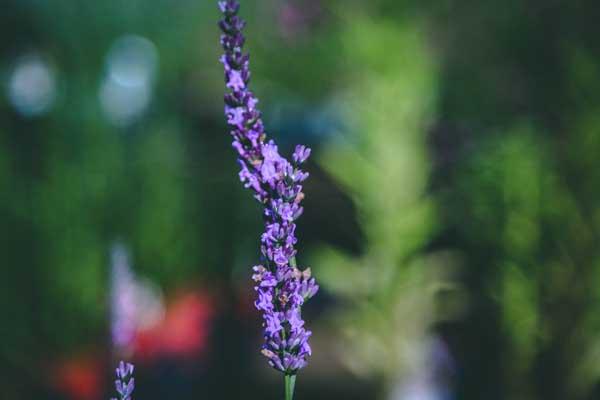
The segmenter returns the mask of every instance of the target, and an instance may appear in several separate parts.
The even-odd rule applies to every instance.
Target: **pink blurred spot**
[[[164,319],[150,328],[138,331],[134,343],[135,353],[139,359],[147,361],[166,356],[172,357],[189,358],[201,356],[206,351],[214,313],[214,301],[208,294],[188,292],[176,296],[167,307]]]
[[[284,3],[281,7],[279,13],[279,29],[283,38],[289,41],[293,41],[301,38],[306,35],[312,26],[317,23],[322,16],[322,11],[321,0],[311,0],[300,3],[294,2]]]

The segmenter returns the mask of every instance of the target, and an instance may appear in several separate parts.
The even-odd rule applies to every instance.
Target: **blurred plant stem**
[[[435,297],[442,287],[452,287],[441,271],[450,271],[449,259],[429,254],[424,250],[438,228],[435,204],[427,192],[430,164],[426,141],[427,125],[434,114],[438,75],[421,22],[417,19],[400,25],[384,20],[375,22],[348,16],[346,28],[341,36],[348,61],[348,84],[340,99],[346,118],[355,129],[340,132],[321,149],[319,163],[354,199],[366,237],[362,254],[357,257],[339,248],[324,246],[313,253],[310,264],[319,266],[319,278],[324,288],[343,300],[332,315],[339,328],[338,335],[344,349],[340,354],[341,361],[355,374],[381,380],[383,387],[392,389],[399,376],[416,376],[426,362],[428,338],[435,320]],[[385,392],[380,398],[390,399],[390,392]],[[411,54],[411,63],[406,62],[406,54]],[[390,53],[389,48],[395,48],[398,52]]]
[[[285,400],[293,400],[294,391],[296,378],[296,375],[290,375],[286,374],[284,380],[285,378]]]

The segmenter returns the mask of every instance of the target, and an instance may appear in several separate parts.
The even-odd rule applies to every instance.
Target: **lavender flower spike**
[[[133,375],[134,365],[121,361],[116,371],[117,381],[116,379],[115,384],[116,390],[119,396],[119,400],[132,400],[131,395],[134,389],[135,381]],[[110,400],[118,400],[114,398]]]
[[[238,159],[241,169],[239,176],[245,187],[251,189],[255,197],[264,207],[265,232],[261,235],[261,264],[254,267],[254,278],[257,295],[255,307],[263,313],[264,341],[262,352],[272,367],[292,377],[307,364],[311,351],[308,341],[311,332],[305,328],[301,315],[301,306],[318,291],[318,286],[310,274],[310,269],[300,270],[295,263],[296,250],[295,221],[304,211],[300,204],[303,198],[302,183],[309,175],[299,168],[310,156],[310,149],[298,145],[290,162],[279,154],[277,146],[273,140],[267,140],[260,111],[256,108],[258,101],[248,87],[250,78],[249,55],[243,52],[245,38],[241,32],[246,23],[238,17],[239,4],[236,0],[219,1],[219,7],[224,16],[219,25],[222,31],[221,42],[225,54],[219,59],[224,66],[226,86],[228,90],[225,96],[225,113],[233,138],[233,146],[238,152]]]

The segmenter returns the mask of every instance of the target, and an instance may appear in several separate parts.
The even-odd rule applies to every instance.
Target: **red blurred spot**
[[[214,302],[209,295],[201,293],[184,293],[175,297],[167,307],[164,319],[155,326],[137,333],[134,343],[136,358],[147,361],[164,356],[187,358],[201,356],[207,348],[208,340],[211,329],[214,312]]]
[[[93,400],[100,399],[102,387],[102,367],[100,362],[96,359],[87,356],[65,360],[56,367],[54,381],[58,390],[66,394],[71,398],[75,400]]]

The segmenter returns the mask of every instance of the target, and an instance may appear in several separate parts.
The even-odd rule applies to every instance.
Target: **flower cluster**
[[[225,72],[226,85],[229,90],[225,97],[225,113],[233,138],[233,147],[238,151],[241,170],[239,176],[245,187],[253,190],[255,198],[264,206],[265,231],[261,237],[262,264],[254,267],[253,277],[258,297],[255,307],[263,313],[265,342],[262,351],[272,367],[291,376],[306,365],[311,349],[308,342],[311,332],[305,329],[301,313],[301,306],[318,291],[318,287],[309,269],[299,270],[295,261],[297,239],[295,235],[296,226],[294,222],[304,211],[300,204],[303,198],[302,183],[309,175],[299,168],[310,155],[310,149],[300,145],[296,147],[291,162],[281,156],[275,143],[271,140],[267,141],[260,111],[256,108],[258,101],[248,87],[250,76],[248,54],[243,53],[244,37],[242,33],[245,22],[237,16],[240,4],[235,0],[219,1],[219,7],[224,16],[219,25],[222,31],[221,43],[225,53],[221,58]]]
[[[131,400],[131,395],[134,389],[134,380],[133,375],[134,365],[127,363],[127,364],[121,361],[116,371],[117,380],[115,382],[115,386],[117,391],[119,395],[119,400]],[[110,400],[118,400],[114,398]]]

